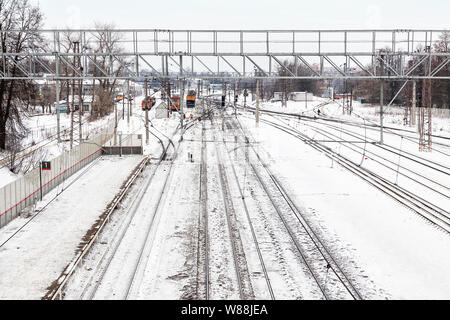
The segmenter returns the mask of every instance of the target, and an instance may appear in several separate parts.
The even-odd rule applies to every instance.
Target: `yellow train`
[[[196,92],[193,90],[191,90],[190,92],[189,90],[186,101],[187,108],[192,109],[190,108],[195,108],[196,102]]]

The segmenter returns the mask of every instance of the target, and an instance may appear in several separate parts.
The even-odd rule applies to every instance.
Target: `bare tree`
[[[450,108],[450,81],[446,80],[433,80],[433,101],[437,106],[439,108]],[[450,52],[450,32],[447,31],[442,33],[439,39],[434,46],[434,51],[442,53],[446,53]],[[450,64],[446,64],[444,68],[437,73],[437,76],[450,76]],[[445,57],[436,57],[433,61],[433,69],[438,67],[445,61]]]
[[[324,83],[322,80],[294,79],[279,79],[275,85],[275,89],[283,92],[285,100],[288,100],[288,94],[292,92],[300,92],[298,91],[310,92],[316,95],[323,93],[321,91]],[[300,76],[311,76],[313,75],[312,71],[305,66],[297,64],[297,66],[294,61],[285,60],[283,62],[283,66],[279,66],[278,71],[278,75],[282,77],[288,77],[291,73],[296,74]]]
[[[37,49],[43,42],[37,31],[41,26],[43,18],[39,8],[32,5],[26,0],[0,0],[0,42],[2,53],[21,53]],[[24,98],[24,94],[31,85],[29,81],[21,80],[10,80],[0,79],[0,149],[4,150],[17,144],[17,140],[23,137],[25,129],[22,123],[21,110],[26,102],[27,98]],[[13,57],[2,56],[2,62],[11,77],[19,76],[24,74],[19,66],[28,62],[23,56],[18,55]],[[10,30],[20,30],[11,33]]]
[[[104,76],[104,73],[117,76],[125,73],[132,63],[119,55],[123,50],[120,43],[122,35],[114,31],[115,26],[107,24],[96,24],[97,31],[94,35],[94,39],[91,44],[95,53],[100,53],[104,55],[94,57],[94,63],[90,65],[90,73],[97,77]],[[117,85],[117,79],[100,79],[93,82],[94,100],[91,115],[91,119],[96,119],[110,113],[114,110],[114,95]]]

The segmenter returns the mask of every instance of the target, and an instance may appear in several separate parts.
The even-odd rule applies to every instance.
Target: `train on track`
[[[174,111],[180,111],[181,107],[181,100],[180,96],[172,96],[171,99],[171,103],[170,101],[171,106],[171,110]]]
[[[192,90],[190,92],[189,90],[186,100],[186,104],[188,109],[192,109],[195,108],[196,102],[196,91]]]
[[[142,102],[142,111],[150,111],[156,104],[156,99],[153,97],[146,97]]]

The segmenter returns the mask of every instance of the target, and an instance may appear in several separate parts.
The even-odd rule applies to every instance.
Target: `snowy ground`
[[[58,145],[57,137],[56,115],[46,114],[24,118],[24,125],[29,129],[30,133],[22,142],[22,152],[18,155],[23,155],[30,161],[29,153],[34,150],[39,149],[39,157],[46,160],[55,158],[64,152],[69,150],[70,144],[67,142],[69,138],[70,120],[70,116],[66,114],[61,114],[61,137],[64,142]],[[91,137],[100,131],[106,124],[114,119],[114,114],[93,122],[87,122],[88,115],[84,115],[82,129],[83,135],[85,139]],[[8,184],[20,177],[21,173],[17,175],[11,173],[6,166],[4,160],[8,155],[4,152],[0,152],[0,187]],[[75,123],[74,132],[74,144],[78,145],[78,123]],[[75,117],[78,122],[78,113]],[[39,159],[34,159],[34,161],[39,161]]]
[[[119,158],[105,157],[95,161],[93,166],[81,171],[65,183],[66,190],[15,236],[0,248],[0,299],[41,299],[47,292],[47,288],[58,278],[65,268],[73,259],[82,239],[91,227],[105,210],[107,205],[115,196],[126,179],[142,158],[136,156]],[[29,221],[29,218],[18,218],[0,231],[0,245],[9,238],[20,228]],[[35,210],[39,210],[52,200],[60,189],[50,193]],[[67,188],[71,181],[75,182]]]
[[[322,109],[326,114],[330,117],[364,123],[363,117],[368,124],[379,124],[380,120],[380,110],[379,105],[372,105],[362,104],[357,101],[353,101],[353,115],[343,114],[342,104],[342,100],[336,100],[336,102],[328,105]],[[315,97],[313,101],[301,102],[288,101],[287,107],[283,107],[281,102],[261,102],[260,107],[266,110],[283,112],[309,116],[317,115],[314,108],[324,102],[330,102],[330,99]],[[410,126],[404,126],[405,113],[403,108],[392,106],[384,108],[385,120],[385,125],[417,132],[417,128]],[[433,134],[450,137],[450,120],[445,118],[435,116],[433,119]],[[247,100],[247,105],[254,108],[256,101]],[[238,103],[243,104],[244,100],[241,96]]]
[[[65,299],[256,299],[351,299],[352,291],[346,287],[349,282],[363,299],[450,299],[450,276],[449,235],[301,141],[263,122],[257,128],[252,113],[240,112],[237,122],[230,112],[223,123],[217,110],[212,119],[195,123],[185,134],[183,142],[179,142],[179,133],[173,135],[179,123],[178,116],[162,120],[152,120],[152,132],[167,142],[167,137],[171,137],[175,145],[169,148],[167,160],[158,165],[156,161],[161,150],[158,139],[153,135],[144,151],[154,159],[135,184],[86,258],[85,263],[74,275],[65,292]],[[392,182],[447,210],[449,206],[449,174],[446,170],[450,151],[445,140],[431,153],[419,153],[414,132],[400,135],[386,132],[386,145],[401,155],[394,154],[376,145],[361,143],[351,144],[352,149],[335,142],[322,142],[333,150]],[[4,296],[27,297],[27,290],[37,298],[59,275],[63,266],[73,259],[73,252],[83,233],[72,232],[54,254],[36,250],[46,224],[61,224],[61,228],[70,228],[71,224],[47,213],[29,225],[37,225],[35,233],[22,232],[0,251],[0,268],[6,276],[0,279],[1,287],[8,288]],[[269,120],[297,130],[317,140],[378,140],[378,131],[342,124],[332,127],[324,120],[306,121],[263,115],[261,120]],[[145,134],[143,113],[136,107],[129,123],[121,120],[119,132]],[[31,249],[46,257],[38,267],[47,268],[48,261],[53,261],[55,271],[39,278],[37,269],[26,273],[27,262],[34,261]],[[327,250],[348,281],[343,281],[327,268],[327,260],[320,254],[323,249]],[[305,103],[291,104],[287,112],[305,112],[314,117],[314,108],[325,100],[317,99],[302,111]],[[98,189],[97,183],[118,179],[117,174],[109,170],[101,170],[105,176],[79,187]],[[332,104],[322,108],[322,116],[338,117],[342,110]],[[93,210],[83,223],[88,228],[98,214]],[[26,275],[20,282],[19,290],[14,291],[14,281],[23,271]],[[270,175],[270,170],[287,192],[285,196]],[[311,239],[311,231],[325,246],[320,248]],[[15,247],[26,248],[31,258],[16,252]],[[306,226],[301,224],[291,203],[297,207]],[[99,209],[106,204],[98,199],[90,203]],[[280,110],[276,104],[265,104],[264,109]],[[396,127],[396,115],[386,121]],[[358,146],[365,147],[366,157],[362,157]],[[39,220],[47,216],[52,219],[40,225]],[[72,197],[73,205],[85,206]],[[56,204],[70,206],[60,198]],[[0,240],[9,237],[0,230]],[[425,166],[404,156],[422,161]],[[9,266],[16,274],[8,275]],[[27,233],[36,237],[30,242]],[[76,215],[75,209],[65,214]]]
[[[450,266],[450,259],[447,253],[450,248],[449,235],[439,230],[364,182],[338,166],[334,166],[330,160],[301,142],[268,126],[262,124],[260,128],[251,130],[257,140],[261,142],[261,148],[269,152],[265,153],[278,177],[289,187],[290,194],[293,196],[334,252],[339,253],[344,259],[346,268],[355,278],[358,283],[375,286],[380,290],[366,292],[365,299],[449,299],[450,278],[447,271]],[[245,120],[246,125],[251,128],[255,126],[253,120]]]

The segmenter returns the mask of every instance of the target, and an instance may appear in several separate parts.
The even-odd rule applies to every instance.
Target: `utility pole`
[[[131,110],[130,93],[130,81],[128,78],[127,83],[127,94],[128,100],[127,98],[128,106],[128,110],[127,117],[128,127],[130,124],[130,116]]]
[[[308,108],[308,92],[306,89],[305,94],[305,107],[307,111]]]
[[[71,91],[70,89],[72,99],[71,103],[71,107],[69,107],[70,111],[70,124],[71,122],[70,129],[70,150],[74,149],[73,148],[73,144],[74,124],[75,102],[75,80],[72,80],[71,83]],[[77,56],[74,56],[73,59],[73,70],[72,74],[74,79],[76,75],[75,71],[76,57]],[[72,51],[75,53],[75,46]],[[72,41],[72,45],[74,46],[74,43]]]
[[[422,104],[420,110],[419,115],[420,151],[425,151],[432,152],[432,83],[431,79],[424,79],[422,85]],[[432,65],[431,54],[426,65],[425,74],[431,77],[432,69]],[[427,45],[425,53],[431,53],[431,47]]]
[[[427,85],[427,98],[428,110],[427,108],[428,116],[428,128],[427,137],[428,151],[431,152],[432,150],[432,133],[433,135],[432,128],[433,119],[432,116],[432,82],[431,78],[426,79]],[[431,77],[432,71],[432,63],[431,50],[431,46],[427,46],[427,50],[430,55],[429,59],[428,72],[428,76]]]
[[[57,124],[57,131],[58,143],[61,143],[60,121],[60,85],[58,77],[59,77],[59,57],[56,53],[56,60],[55,58],[56,68],[56,78],[57,76],[55,88],[56,94],[56,106]]]
[[[260,99],[259,95],[260,91],[259,86],[259,80],[257,80],[256,85],[256,124],[257,128],[259,126],[260,118]]]
[[[352,86],[350,94],[350,115],[352,115],[353,111],[353,86]]]
[[[114,134],[114,146],[117,146],[117,137],[118,121],[118,106],[117,106],[118,104],[114,102],[115,115],[115,119]]]
[[[416,125],[416,121],[417,115],[416,116],[417,110],[416,112],[417,104],[417,85],[416,81],[413,81],[412,98],[412,106],[411,115],[411,120],[410,122],[411,126],[415,126]]]
[[[185,101],[184,97],[185,87],[185,81],[183,78],[183,57],[184,56],[180,55],[180,69],[181,81],[180,86],[181,84],[180,93],[180,102],[181,112],[180,116],[181,120],[181,139],[183,139],[184,118],[185,114],[184,113],[184,105]],[[169,86],[169,91],[170,89],[170,84]]]
[[[245,89],[244,92],[244,112],[246,112],[247,99],[248,93],[247,89]]]
[[[380,139],[380,144],[384,144],[384,90],[385,82],[384,78],[381,79],[380,98],[380,128],[381,132]],[[381,77],[384,77],[384,55],[382,51],[381,53],[381,61],[380,59],[381,67]]]
[[[226,85],[224,81],[222,84],[222,106],[221,110],[222,126],[222,131],[226,130],[225,129],[225,117],[226,99]]]
[[[146,106],[145,114],[145,118],[146,136],[146,143],[148,146],[149,142],[149,112],[147,107]],[[145,79],[145,99],[147,102],[148,92],[148,81],[149,80]]]
[[[125,89],[123,84],[122,89],[123,93],[122,94],[122,101],[123,109],[122,120],[125,120]]]
[[[81,145],[82,141],[82,121],[83,109],[82,88],[82,81],[81,79],[77,81],[78,87],[78,104],[79,108],[78,112],[79,116],[79,142]],[[74,57],[75,61],[74,69],[79,70],[81,74],[82,72],[81,58],[80,56],[76,56]],[[80,52],[80,42],[76,41],[75,43],[74,41],[74,53],[79,54]]]
[[[343,103],[343,115],[345,115],[346,107],[346,103],[347,87],[347,79],[345,79],[344,82],[344,86]],[[346,74],[347,70],[347,63],[344,63],[344,74]]]
[[[166,79],[164,78],[165,74],[165,60],[164,56],[161,57],[162,61],[162,73],[163,77],[161,81],[161,100],[164,101],[166,100],[166,96],[165,83]],[[168,108],[170,108],[170,105],[168,105]]]
[[[168,56],[165,56],[165,73],[167,77],[166,80],[166,86],[165,90],[167,91],[167,102],[170,110],[171,96],[171,88],[170,79],[168,78],[169,74],[169,67]]]
[[[234,89],[234,110],[235,116],[237,119],[237,104],[238,100],[237,91],[237,83],[235,80]]]

